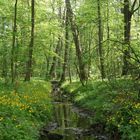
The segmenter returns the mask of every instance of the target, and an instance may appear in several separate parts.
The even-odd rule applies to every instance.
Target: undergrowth
[[[44,123],[48,122],[51,116],[51,104],[49,94],[51,90],[51,87],[50,83],[43,81],[35,80],[31,82],[21,82],[17,83],[16,88],[16,92],[15,89],[12,85],[4,85],[1,81],[0,86],[0,140],[37,140],[39,136],[39,130]]]
[[[64,84],[63,87],[66,91],[74,95],[74,102],[82,107],[86,108],[94,112],[95,114],[93,118],[94,122],[97,123],[102,123],[106,125],[106,131],[110,132],[115,133],[115,131],[118,131],[120,135],[122,140],[139,140],[140,138],[140,103],[138,97],[138,91],[135,82],[129,79],[117,79],[119,80],[105,81],[97,81],[93,82],[93,81],[88,82],[88,83],[85,87],[81,86],[79,82],[77,82],[70,84]]]

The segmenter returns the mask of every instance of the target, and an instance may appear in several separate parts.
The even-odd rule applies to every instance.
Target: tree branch
[[[137,62],[140,63],[140,58],[139,57],[131,46],[129,46],[129,49],[131,49],[131,51],[134,55],[135,56],[134,58],[131,54],[131,57],[130,55],[128,56]],[[122,45],[125,43],[117,40],[109,39],[110,41],[118,43]],[[120,49],[119,50],[124,53],[124,51]]]
[[[134,10],[137,0],[135,0],[133,3],[131,10],[131,12],[132,14],[136,12],[140,7],[140,0],[139,0],[139,4],[137,8],[135,9]]]
[[[135,11],[134,10],[134,6],[135,8],[136,2],[138,0],[134,0],[134,1],[131,8],[131,12]]]

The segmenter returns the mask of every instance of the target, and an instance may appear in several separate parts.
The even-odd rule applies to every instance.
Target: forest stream
[[[40,140],[105,140],[107,139],[106,136],[98,134],[94,134],[93,129],[89,127],[92,126],[93,123],[91,115],[87,112],[77,107],[71,103],[66,95],[62,95],[64,96],[62,98],[61,92],[56,85],[54,85],[52,94],[53,94],[54,101],[53,102],[54,109],[54,113],[52,121],[48,125],[43,128],[41,132],[41,136]]]

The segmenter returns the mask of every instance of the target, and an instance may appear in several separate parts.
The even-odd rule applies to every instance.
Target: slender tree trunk
[[[63,64],[62,63],[62,60],[58,59],[57,60],[57,79],[61,80],[59,79],[61,79]],[[64,52],[63,48],[64,44],[63,38],[62,36],[60,42],[59,47],[58,56],[63,57],[63,50]]]
[[[6,31],[5,27],[6,25],[5,26],[6,21],[6,17],[2,17],[2,32],[1,32],[3,36],[1,37],[3,48],[2,52],[3,50],[2,57],[2,75],[1,76],[5,79],[5,83],[7,83],[7,76],[8,70],[8,66],[7,63],[8,65],[7,56],[8,50],[7,45],[5,39],[6,35],[5,37],[6,33],[5,35]]]
[[[68,69],[69,79],[70,83],[72,83],[72,78],[71,73],[71,69],[70,64]]]
[[[89,57],[88,66],[88,75],[87,73],[88,77],[89,78],[90,78],[91,70],[92,54],[91,52],[92,38],[92,33],[93,35],[91,27],[89,27],[89,31],[88,35],[89,41],[87,42],[88,46],[88,53]]]
[[[132,4],[132,6],[130,6],[131,2],[130,4],[130,0],[124,0],[124,6],[123,10],[124,18],[124,47],[125,47],[123,55],[123,64],[122,71],[122,75],[126,75],[128,74],[129,66],[130,51],[131,45],[130,41],[131,31],[131,23],[132,15],[138,10],[140,6],[140,2],[136,1],[138,0],[134,0]],[[135,7],[137,3],[137,2],[139,3],[137,8],[135,8]]]
[[[107,67],[106,74],[108,77],[109,79],[110,73],[110,68],[111,70],[110,65],[110,54],[109,56],[110,50],[110,33],[109,20],[110,11],[109,8],[109,0],[107,2],[107,22],[106,26],[107,30]]]
[[[124,51],[123,58],[123,62],[122,75],[127,75],[128,71],[128,64],[129,50],[128,51],[130,44],[130,37],[131,23],[131,19],[132,15],[129,9],[130,8],[129,4],[129,0],[124,0],[124,12],[123,10],[124,14],[124,44],[126,48]]]
[[[32,72],[32,58],[33,54],[34,40],[34,33],[35,19],[35,0],[31,0],[31,38],[29,46],[28,59],[26,69],[25,81],[30,81],[31,76]]]
[[[65,12],[66,14],[65,9],[63,11],[63,9],[60,5],[58,11],[58,15],[60,22],[60,26],[63,30],[63,27],[65,27]],[[60,79],[61,81],[61,77],[63,72],[63,65],[60,59],[57,59],[57,70],[58,68],[57,73],[57,79]],[[63,51],[64,43],[63,38],[60,34],[59,36],[60,40],[59,44],[59,48],[58,55],[62,57],[63,57]]]
[[[65,49],[64,60],[63,69],[60,82],[63,82],[65,80],[66,72],[67,65],[68,59],[68,55],[69,41],[68,43],[69,38],[68,27],[69,24],[68,19],[68,10],[66,10],[66,14],[65,23]]]
[[[72,48],[70,46],[72,45],[69,46],[68,55],[68,68],[69,80],[71,84],[72,82],[72,68],[71,65],[72,67],[71,56],[72,52]],[[69,41],[70,41],[70,40],[69,39]]]
[[[72,32],[75,45],[76,49],[76,54],[78,59],[79,77],[82,84],[84,84],[84,82],[87,78],[85,69],[85,65],[82,58],[82,52],[80,42],[78,31],[77,26],[73,18],[73,12],[71,7],[70,0],[65,0],[66,6],[67,11],[68,9],[68,15],[71,26],[71,28]]]
[[[12,84],[15,80],[15,70],[16,72],[15,67],[15,57],[16,53],[15,55],[16,48],[15,44],[16,46],[16,40],[17,26],[17,8],[18,0],[15,1],[14,12],[14,18],[13,33],[13,40],[12,41],[14,42],[12,42],[11,57],[11,72]]]
[[[105,73],[104,62],[103,58],[104,60],[103,55],[103,49],[102,45],[103,37],[102,26],[101,13],[100,0],[97,0],[98,8],[98,35],[99,47],[98,45],[99,49],[98,47],[99,54],[100,66],[101,76],[103,80],[105,77]]]
[[[58,57],[54,56],[52,62],[50,69],[49,74],[51,78],[56,78],[56,72],[55,70],[56,66],[56,62],[57,58]],[[60,48],[60,44],[61,40],[60,37],[59,37],[57,45],[55,49],[55,53],[58,54]]]
[[[45,79],[46,81],[49,77],[49,72],[48,74],[49,70],[50,62],[49,55],[48,57],[45,53],[46,63],[46,68]],[[51,45],[50,46],[51,48]]]

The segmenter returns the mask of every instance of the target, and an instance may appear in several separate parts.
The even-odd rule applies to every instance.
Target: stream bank
[[[129,79],[114,79],[116,80],[108,81],[94,80],[88,81],[87,85],[86,86],[82,86],[80,82],[76,81],[71,83],[66,82],[61,86],[67,93],[73,97],[73,102],[81,108],[85,108],[89,110],[94,112],[94,114],[93,118],[94,122],[93,128],[95,128],[101,124],[104,124],[105,129],[104,129],[106,133],[108,136],[108,140],[139,140],[140,136],[140,130],[139,126],[140,122],[140,105],[138,97],[138,92],[135,86],[135,84],[133,80]],[[94,124],[97,123],[97,125]]]
[[[93,127],[93,116],[87,111],[76,106],[70,101],[72,99],[59,88],[59,84],[56,82],[57,83],[53,83],[52,87],[53,87],[52,95],[53,101],[52,103],[54,107],[54,114],[51,122],[41,130],[41,136],[40,140],[108,140],[107,135],[106,137],[104,133],[104,129],[103,125],[99,125],[99,123],[97,126]]]

